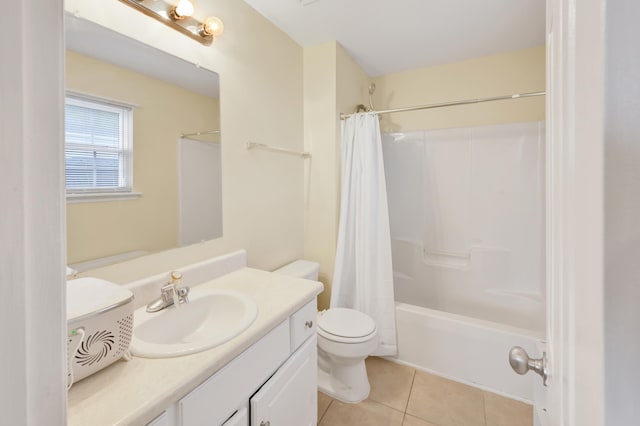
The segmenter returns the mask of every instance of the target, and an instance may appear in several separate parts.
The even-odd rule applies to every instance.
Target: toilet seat
[[[346,308],[332,308],[323,312],[318,315],[318,334],[325,338],[336,342],[349,343],[360,343],[371,339],[376,333],[376,325],[372,318],[365,314],[355,310]]]

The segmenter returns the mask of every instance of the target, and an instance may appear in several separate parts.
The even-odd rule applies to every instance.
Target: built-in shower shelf
[[[423,253],[424,262],[429,265],[445,267],[464,270],[468,270],[470,266],[471,255],[470,251],[466,253],[460,253],[440,251],[433,251],[425,249],[424,248]]]
[[[403,273],[397,271],[393,271],[393,275],[394,279],[405,279],[409,280],[413,279],[413,277]]]
[[[484,292],[492,294],[503,296],[514,297],[525,299],[537,302],[544,302],[544,298],[541,294],[532,292],[513,290],[492,289],[488,289]]]

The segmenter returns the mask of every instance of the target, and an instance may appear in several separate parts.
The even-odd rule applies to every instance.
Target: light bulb
[[[190,0],[179,0],[172,12],[176,19],[182,19],[191,16],[194,12],[194,7]]]
[[[220,36],[224,32],[224,27],[223,23],[219,18],[215,17],[208,17],[202,26],[201,31],[205,35],[210,35],[214,37]]]

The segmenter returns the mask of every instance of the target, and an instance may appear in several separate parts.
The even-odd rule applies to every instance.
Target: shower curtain
[[[377,115],[365,113],[355,115],[342,122],[342,140],[341,149],[342,171],[340,221],[330,306],[351,308],[366,313],[374,319],[378,331],[379,345],[372,355],[389,356],[397,353],[391,246],[386,188],[379,123]]]

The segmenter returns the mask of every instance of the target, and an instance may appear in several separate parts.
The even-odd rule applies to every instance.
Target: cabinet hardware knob
[[[270,421],[261,421],[260,426],[270,426]]]
[[[305,327],[308,328],[312,328],[313,324],[313,321],[306,321],[305,323]]]

